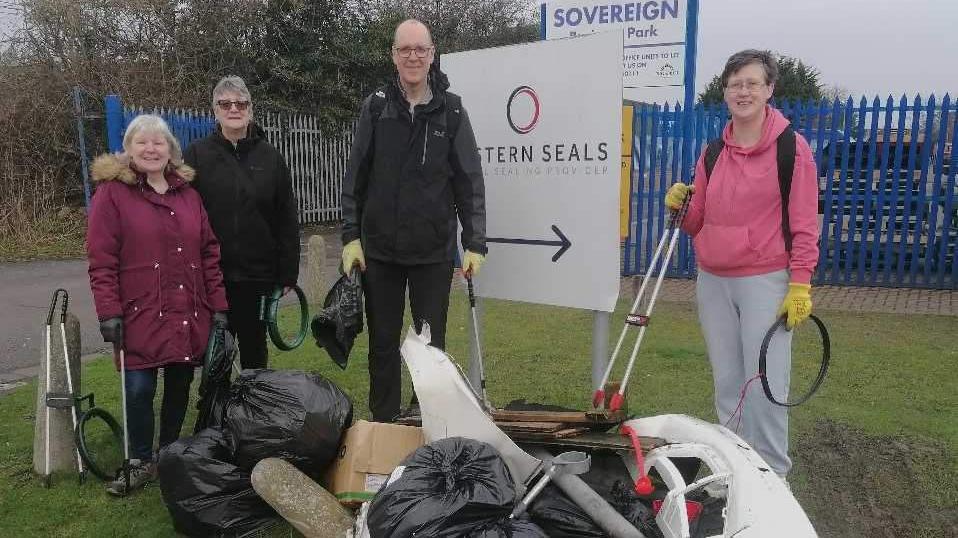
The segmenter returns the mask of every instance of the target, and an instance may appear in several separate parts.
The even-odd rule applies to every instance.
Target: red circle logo
[[[513,91],[508,99],[507,108],[507,119],[510,126],[517,134],[526,134],[532,131],[536,127],[540,114],[540,102],[535,90],[528,86],[520,86]]]

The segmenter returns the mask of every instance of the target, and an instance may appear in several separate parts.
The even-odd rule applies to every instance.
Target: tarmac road
[[[69,310],[79,318],[81,327],[81,349],[83,355],[105,351],[109,347],[102,340],[99,330],[87,273],[87,261],[83,260],[45,261],[0,264],[0,292],[4,296],[0,310],[0,382],[19,379],[38,366],[42,358],[44,338],[44,328],[53,291],[57,288],[64,288],[69,294]],[[59,341],[58,316],[54,317],[53,338]]]

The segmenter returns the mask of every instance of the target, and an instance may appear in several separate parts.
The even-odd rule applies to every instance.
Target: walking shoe
[[[413,401],[415,402],[411,402],[409,406],[401,411],[398,418],[406,418],[421,417],[421,412],[420,407],[418,401]]]
[[[121,469],[120,475],[107,486],[107,492],[112,495],[122,497],[142,487],[154,479],[155,472],[152,462],[135,459],[130,459],[129,484],[127,484],[124,474]]]

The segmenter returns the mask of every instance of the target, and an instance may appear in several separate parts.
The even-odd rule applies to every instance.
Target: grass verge
[[[830,374],[818,396],[792,412],[793,489],[822,536],[955,536],[958,532],[958,422],[954,413],[958,406],[958,348],[954,343],[956,321],[954,317],[822,312],[832,336],[833,356]],[[58,536],[173,536],[172,525],[156,486],[126,499],[111,499],[96,480],[79,487],[71,474],[57,475],[52,490],[44,490],[30,471],[36,382],[0,398],[0,534]],[[586,311],[486,300],[483,324],[485,361],[490,396],[497,406],[518,398],[584,409],[590,400],[591,317]],[[638,416],[681,412],[715,421],[711,398],[711,376],[692,304],[660,302],[638,360],[630,389],[630,411]],[[356,342],[349,367],[343,372],[310,340],[292,352],[271,351],[271,367],[317,371],[343,387],[353,399],[357,417],[367,417],[366,343],[365,332]],[[83,367],[83,390],[96,392],[97,402],[119,417],[119,390],[116,374],[108,360],[97,360]],[[450,353],[466,368],[468,353],[468,303],[458,292],[452,297],[447,336]],[[623,302],[613,318],[617,327],[627,307]],[[194,415],[192,409],[183,431],[190,430]],[[285,323],[292,314],[288,309],[282,313]]]

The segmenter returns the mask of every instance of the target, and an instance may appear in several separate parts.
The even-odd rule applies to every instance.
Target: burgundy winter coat
[[[94,161],[91,175],[98,184],[89,215],[87,246],[91,287],[99,320],[123,317],[126,367],[131,370],[153,368],[173,364],[201,366],[214,312],[228,310],[221,270],[219,244],[211,229],[199,195],[188,183],[194,177],[193,169],[181,165],[167,174],[169,190],[161,196],[146,184],[144,175],[134,173],[124,156],[104,155]]]

